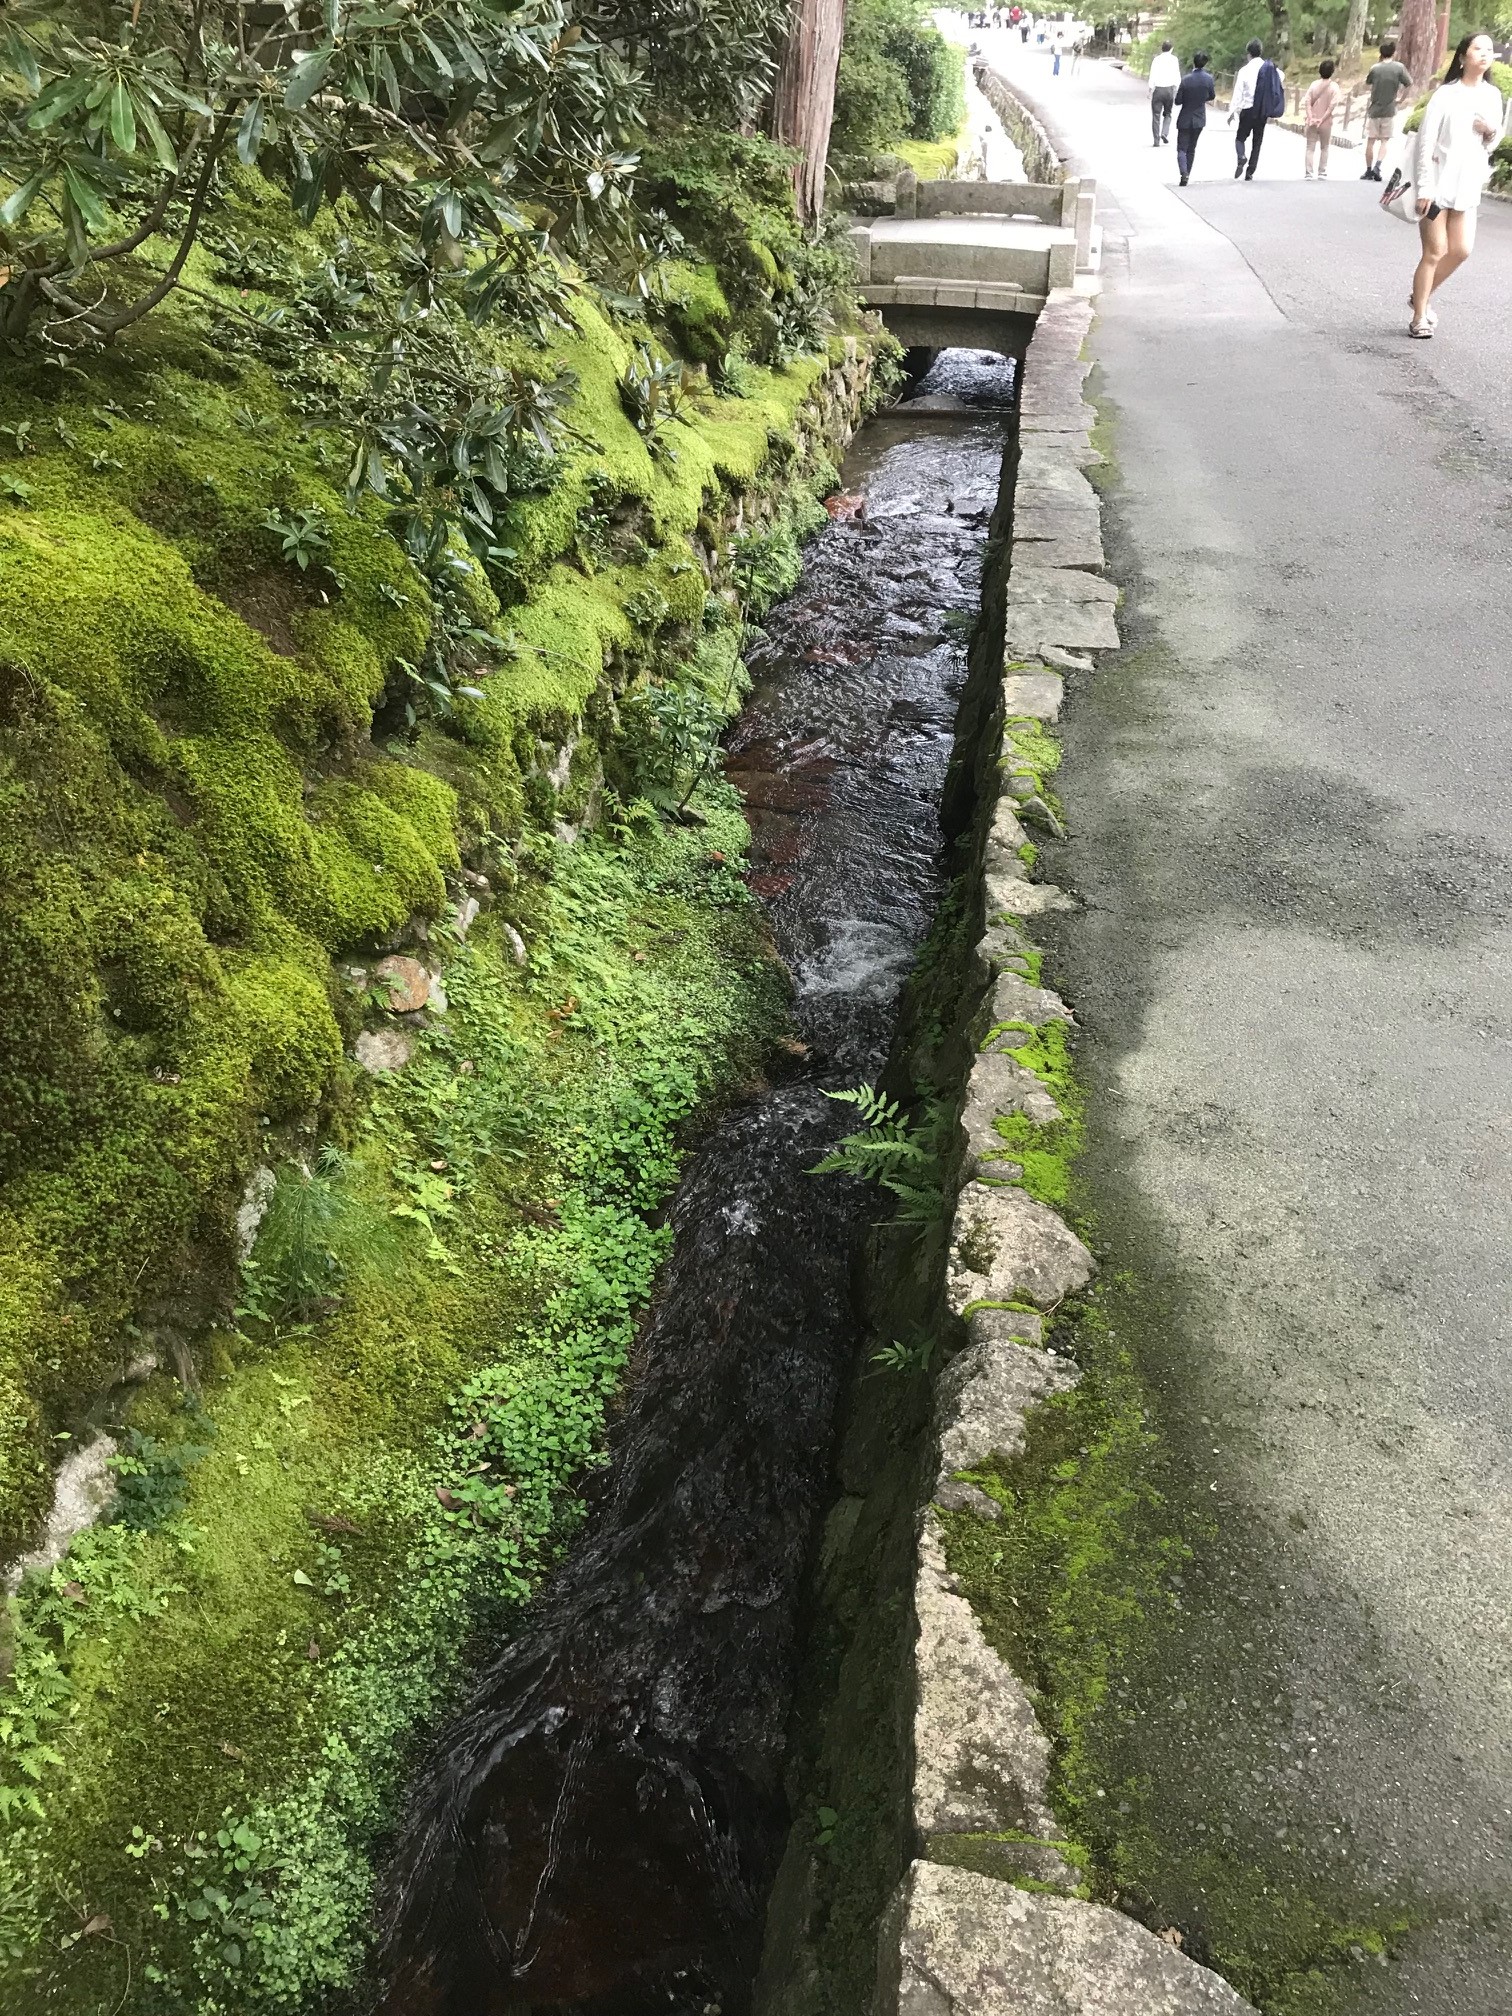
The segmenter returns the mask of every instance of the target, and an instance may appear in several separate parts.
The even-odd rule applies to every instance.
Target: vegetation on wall
[[[766,142],[680,121],[675,90],[634,67],[679,27],[660,9],[632,37],[488,0],[280,8],[15,0],[0,37],[0,973],[11,1008],[0,1031],[0,1550],[36,1542],[60,1459],[109,1431],[115,1510],[23,1579],[0,1624],[0,1999],[7,2010],[314,2012],[360,1973],[374,1858],[420,1734],[452,1697],[470,1652],[557,1556],[667,1237],[653,1220],[695,1126],[758,1070],[786,993],[740,873],[745,833],[716,742],[740,695],[743,627],[791,577],[833,434],[856,417],[858,333],[842,249],[797,225],[786,156]],[[772,19],[736,7],[704,101],[732,122],[771,72]]]
[[[837,156],[851,159],[886,153],[905,140],[937,142],[958,131],[964,116],[964,54],[933,27],[927,10],[912,0],[857,0],[848,10],[837,85],[832,150]]]

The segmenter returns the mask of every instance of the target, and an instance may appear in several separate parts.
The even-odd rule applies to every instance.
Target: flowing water
[[[826,1502],[838,1391],[858,1343],[850,1278],[869,1202],[848,1182],[806,1174],[850,1116],[824,1093],[877,1078],[885,1061],[899,993],[940,891],[938,808],[1005,442],[1013,366],[978,353],[948,352],[903,406],[868,423],[845,462],[843,484],[864,506],[828,525],[808,548],[802,580],[750,655],[753,694],[728,739],[728,774],[744,795],[753,832],[751,880],[794,977],[793,1026],[809,1051],[801,1074],[724,1117],[691,1163],[671,1210],[677,1240],[643,1337],[643,1370],[622,1415],[583,1535],[516,1637],[503,1649],[417,1788],[398,1858],[386,2010],[392,2015],[739,2016],[749,2005],[767,1895],[789,1824],[781,1782],[810,1545]]]

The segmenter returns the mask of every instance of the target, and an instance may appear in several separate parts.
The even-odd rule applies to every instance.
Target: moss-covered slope
[[[698,788],[699,825],[668,823],[635,797],[636,745],[620,702],[645,672],[700,681],[728,705],[740,625],[731,544],[769,585],[791,564],[793,523],[857,412],[865,365],[852,340],[738,375],[740,397],[699,391],[651,443],[626,414],[619,385],[639,336],[579,289],[551,359],[572,373],[569,446],[500,519],[504,578],[457,561],[480,630],[502,640],[473,697],[416,718],[406,706],[435,612],[379,501],[347,512],[324,437],[255,346],[221,342],[236,294],[198,254],[192,292],[104,356],[16,366],[0,380],[0,1273],[0,1555],[36,1541],[59,1459],[107,1428],[118,1446],[119,1515],[21,1585],[0,1641],[0,2003],[8,2010],[314,2010],[354,1978],[363,1950],[374,1855],[417,1735],[454,1690],[471,1640],[530,1586],[570,1528],[570,1484],[594,1450],[666,1237],[652,1222],[695,1122],[757,1072],[785,992],[739,872],[745,828],[718,775]],[[395,949],[426,969],[427,1004],[405,1012],[374,964]],[[691,265],[683,312],[721,315],[719,280]],[[267,1209],[249,1264],[242,1238]]]

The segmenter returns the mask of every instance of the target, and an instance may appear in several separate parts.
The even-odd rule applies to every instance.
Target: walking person
[[[1174,99],[1182,77],[1179,60],[1172,51],[1172,42],[1166,39],[1151,64],[1149,77],[1153,145],[1168,144]]]
[[[1052,75],[1059,76],[1061,69],[1062,60],[1066,47],[1066,32],[1063,26],[1056,28],[1053,39],[1053,54]]]
[[[1262,43],[1253,38],[1247,46],[1247,60],[1236,75],[1228,115],[1229,125],[1237,119],[1235,179],[1253,180],[1258,163],[1265,127],[1269,119],[1280,116],[1285,108],[1284,74],[1274,62],[1265,58]]]
[[[1177,132],[1176,137],[1177,159],[1181,186],[1188,185],[1198,143],[1206,122],[1208,104],[1216,97],[1216,85],[1207,68],[1208,54],[1200,51],[1193,55],[1191,70],[1181,79],[1176,91]]]
[[[1319,66],[1319,75],[1303,99],[1305,142],[1305,179],[1314,179],[1315,164],[1317,179],[1326,179],[1333,118],[1341,96],[1340,89],[1333,79],[1336,66],[1332,59],[1324,59]]]
[[[1369,68],[1365,79],[1369,94],[1365,125],[1365,170],[1361,179],[1381,181],[1380,156],[1393,136],[1397,114],[1412,86],[1411,74],[1401,62],[1395,60],[1396,40],[1388,37],[1379,44],[1381,61]]]
[[[1488,75],[1495,54],[1491,34],[1478,31],[1461,37],[1443,81],[1428,103],[1418,135],[1414,181],[1422,251],[1413,282],[1409,335],[1420,340],[1431,338],[1438,320],[1431,296],[1471,255],[1480,200],[1490,176],[1490,156],[1506,125],[1506,107]]]

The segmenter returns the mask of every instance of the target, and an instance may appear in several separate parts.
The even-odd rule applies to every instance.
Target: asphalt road
[[[1512,208],[1486,206],[1477,257],[1447,288],[1433,344],[1404,338],[1415,233],[1380,214],[1348,153],[1325,185],[1302,183],[1300,139],[1272,130],[1255,184],[1236,184],[1222,121],[1206,134],[1193,187],[1177,192],[1173,150],[1151,149],[1143,85],[1099,65],[1062,78],[988,34],[989,51],[1037,97],[1099,188],[1107,244],[1093,386],[1114,426],[1108,522],[1126,646],[1072,691],[1063,775],[1075,835],[1051,871],[1088,905],[1059,944],[1059,974],[1082,1020],[1097,1117],[1089,1175],[1116,1302],[1176,1456],[1177,1490],[1213,1513],[1173,1625],[1103,1743],[1138,1783],[1167,1789],[1129,1815],[1151,1889],[1196,1945],[1233,1943],[1239,1892],[1292,1927],[1311,1897],[1339,1924],[1411,1923],[1389,1963],[1346,1938],[1313,1983],[1292,1981],[1287,2010],[1506,2016],[1512,1999],[1512,696]]]

